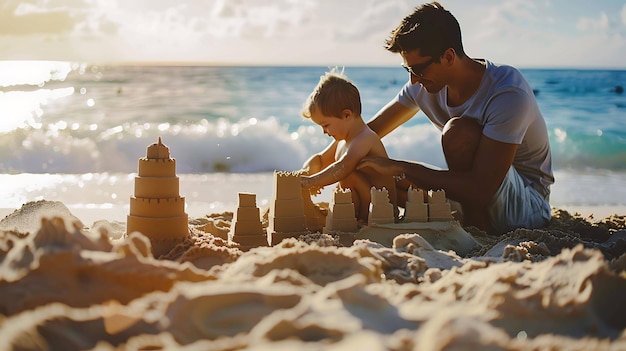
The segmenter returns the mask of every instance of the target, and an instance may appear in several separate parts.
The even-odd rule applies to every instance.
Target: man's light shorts
[[[516,228],[527,228],[531,229],[544,227],[549,221],[551,217],[551,209],[548,200],[546,199],[530,185],[525,185],[523,180],[514,167],[510,167],[502,183],[493,198],[488,208],[488,215],[491,226],[495,229],[496,233],[500,234]]]

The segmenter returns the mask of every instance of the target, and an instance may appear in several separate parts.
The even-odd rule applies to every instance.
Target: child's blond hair
[[[320,77],[320,81],[305,102],[301,114],[304,118],[311,118],[312,114],[318,111],[325,116],[341,117],[343,110],[347,109],[359,116],[361,115],[361,105],[360,94],[356,86],[341,72],[336,69],[333,69]]]

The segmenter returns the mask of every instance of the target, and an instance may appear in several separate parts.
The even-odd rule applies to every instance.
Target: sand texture
[[[598,221],[554,209],[554,218],[545,230],[518,229],[498,238],[472,228],[453,228],[448,238],[438,230],[420,233],[420,228],[392,228],[377,237],[375,229],[357,234],[348,246],[336,236],[318,233],[283,240],[279,245],[243,251],[227,239],[233,213],[212,214],[189,220],[190,235],[159,257],[153,257],[150,240],[138,232],[125,237],[123,224],[101,221],[87,228],[59,202],[40,201],[29,203],[0,221],[0,350],[476,350],[626,350],[626,216],[615,215]]]

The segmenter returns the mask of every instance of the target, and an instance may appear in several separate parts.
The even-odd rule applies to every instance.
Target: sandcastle
[[[383,214],[372,214],[368,226],[361,227],[358,232],[354,234],[353,240],[367,240],[374,241],[391,248],[398,235],[409,233],[417,233],[437,250],[453,250],[462,255],[466,254],[472,249],[480,245],[472,236],[463,229],[461,225],[452,215],[450,205],[447,201],[443,190],[426,193],[418,189],[410,189],[405,207],[404,215],[397,223],[393,223],[389,208],[385,203],[386,197],[384,191],[372,192],[372,212],[377,211]],[[377,210],[380,205],[381,210]],[[426,204],[424,199],[426,196]]]
[[[255,247],[264,246],[268,246],[268,237],[266,232],[263,228],[260,216],[260,211],[256,204],[256,194],[250,193],[238,193],[239,203],[237,210],[234,214],[228,237],[229,242],[235,242],[239,244],[241,249],[245,251]]]
[[[153,256],[157,257],[165,253],[189,234],[188,223],[188,216],[185,210],[185,199],[179,195],[179,179],[176,174],[176,162],[170,155],[169,148],[163,144],[159,136],[158,142],[148,147],[146,157],[138,159],[138,174],[135,178],[134,189],[134,196],[130,196],[130,212],[127,218],[127,235],[135,231],[140,232],[151,240]]]
[[[371,206],[367,226],[359,227],[355,214],[355,210],[351,190],[337,187],[333,191],[327,214],[311,201],[308,191],[302,190],[300,176],[297,172],[275,171],[272,196],[269,204],[268,225],[264,236],[258,208],[256,206],[255,194],[239,193],[239,205],[234,216],[229,235],[229,241],[239,243],[243,251],[258,246],[273,246],[290,237],[296,238],[300,235],[321,232],[339,236],[341,243],[352,243],[344,237],[350,237],[353,241],[362,231],[381,230],[404,231],[412,228],[423,232],[424,230],[445,231],[454,220],[443,190],[426,193],[420,189],[410,188],[403,218],[397,222],[394,207],[390,201],[387,189],[371,187]],[[426,222],[440,222],[431,224]],[[427,202],[423,201],[426,196]]]
[[[295,172],[288,172],[274,171],[273,193],[269,205],[268,226],[267,230],[269,243],[273,246],[277,244],[284,239],[290,237],[297,237],[311,232],[307,229],[302,187],[299,173]]]
[[[445,191],[443,190],[431,191],[426,193],[422,190],[409,187],[408,192],[408,201],[406,202],[404,215],[401,221],[405,223],[418,222],[438,222],[453,221],[454,217],[452,216],[450,203],[446,199]],[[423,201],[426,196],[427,202]]]
[[[449,202],[447,202],[444,190],[440,190],[436,191],[430,191],[428,198],[428,221],[433,222],[452,221],[454,219],[451,213],[451,208]]]
[[[309,192],[301,187],[300,174],[296,172],[279,172],[274,172],[273,194],[269,205],[268,226],[265,231],[262,227],[262,222],[260,218],[260,212],[256,204],[256,194],[248,193],[239,193],[239,205],[234,215],[229,234],[229,241],[239,243],[241,250],[248,250],[252,248],[261,246],[274,245],[289,237],[298,237],[299,235],[323,231],[327,213],[317,205],[312,202]]]
[[[408,200],[405,205],[405,210],[401,222],[406,223],[433,222],[440,222],[453,221],[450,204],[446,199],[445,190],[430,191],[426,193],[421,189],[417,189],[410,187],[407,194]],[[371,207],[368,219],[368,226],[377,225],[391,224],[395,222],[394,210],[392,205],[389,200],[388,192],[386,188],[378,189],[372,186],[371,191]],[[426,196],[427,202],[423,201]]]
[[[407,201],[405,205],[405,210],[403,218],[403,222],[428,222],[428,203],[424,203],[424,191],[420,189],[416,189],[412,187],[409,187],[407,195]]]
[[[370,213],[368,217],[368,226],[379,224],[387,224],[395,222],[394,210],[393,206],[390,202],[388,191],[386,188],[378,189],[372,186],[371,190],[371,206]]]
[[[274,191],[269,205],[267,235],[267,242],[272,246],[277,244],[286,238],[297,238],[299,235],[320,232],[336,235],[354,234],[361,230],[356,219],[351,190],[338,187],[333,191],[327,214],[323,213],[319,207],[312,202],[308,191],[302,189],[300,179],[301,175],[296,172],[284,172],[274,171]],[[398,222],[396,218],[394,208],[389,199],[389,193],[386,188],[378,189],[372,186],[370,213],[368,219],[368,227],[376,227],[392,225],[399,223],[406,224],[422,222],[449,222],[454,220],[443,190],[426,193],[422,190],[410,188],[408,194],[408,199],[402,220]],[[241,217],[241,203],[231,227],[232,237],[231,241],[238,242],[246,248],[261,246],[262,239],[258,238],[238,239],[235,233],[239,230],[235,228]],[[256,212],[246,212],[250,214],[247,220],[255,223],[253,231],[258,234],[258,229]],[[258,240],[259,246],[249,241],[247,245],[243,240]],[[423,202],[426,194],[428,202]]]
[[[338,232],[356,232],[358,229],[358,224],[355,215],[355,210],[350,189],[341,189],[340,187],[336,187],[332,195],[332,199],[329,205],[329,211],[326,220],[326,224],[323,231],[327,233]]]
[[[256,202],[256,195],[251,193],[239,193],[239,205],[235,212],[228,237],[230,242],[238,243],[243,251],[260,246],[273,246],[290,237],[297,238],[301,235],[319,232],[338,235],[341,242],[349,244],[363,231],[390,229],[394,231],[403,231],[407,229],[429,230],[431,225],[441,226],[454,221],[443,190],[424,193],[423,190],[410,188],[403,218],[398,222],[386,188],[371,188],[371,206],[367,226],[359,227],[355,214],[355,210],[350,189],[335,188],[327,213],[313,202],[308,191],[301,187],[301,174],[297,172],[274,171],[273,191],[269,204],[267,229],[263,231],[263,224]],[[440,222],[432,225],[426,222]],[[423,201],[427,194],[428,202]]]
[[[361,231],[355,217],[355,210],[350,190],[337,187],[333,193],[333,198],[329,207],[328,214],[312,201],[309,192],[301,187],[301,173],[274,171],[273,193],[269,204],[268,225],[264,230],[259,209],[256,204],[256,194],[248,193],[239,193],[239,204],[233,218],[228,236],[230,242],[237,243],[244,250],[259,246],[276,245],[285,238],[294,237],[315,232],[354,233]],[[155,258],[165,254],[189,235],[188,216],[185,210],[185,199],[179,195],[179,179],[176,174],[176,162],[170,155],[169,149],[159,137],[157,142],[148,147],[146,157],[138,159],[138,174],[135,178],[134,195],[130,197],[130,212],[127,218],[127,234],[137,231],[148,237],[152,245],[152,252]],[[409,189],[408,199],[402,223],[454,221],[444,191],[433,191],[428,196],[428,203],[424,203],[424,193],[418,189]],[[367,226],[393,225],[396,219],[393,206],[390,202],[387,189],[378,189],[371,187],[371,207]]]

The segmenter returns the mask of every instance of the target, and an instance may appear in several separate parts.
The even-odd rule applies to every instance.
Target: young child
[[[361,103],[359,91],[342,73],[332,70],[321,77],[318,84],[305,102],[302,112],[302,116],[310,119],[322,128],[324,133],[334,138],[338,143],[332,143],[323,151],[310,157],[302,167],[302,187],[308,189],[313,194],[319,194],[322,187],[339,182],[340,186],[351,190],[357,220],[362,224],[367,224],[372,186],[378,189],[386,188],[397,219],[396,188],[393,177],[376,173],[371,169],[357,171],[356,166],[364,156],[381,156],[388,157],[384,146],[377,134],[366,125],[361,116]]]

